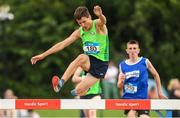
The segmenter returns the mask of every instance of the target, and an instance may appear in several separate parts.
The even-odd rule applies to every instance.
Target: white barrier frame
[[[0,109],[21,109],[17,107],[19,106],[18,105],[17,101],[25,101],[27,100],[27,103],[22,103],[21,107],[23,105],[25,106],[20,108],[22,109],[30,109],[30,108],[27,108],[26,104],[27,105],[32,105],[31,107],[31,110],[32,109],[36,109],[38,106],[38,109],[74,109],[104,109],[104,110],[108,109],[107,106],[106,99],[96,100],[82,99],[0,99]],[[150,106],[149,110],[180,110],[180,99],[162,99],[164,100],[156,99],[152,99],[147,101],[150,101]],[[48,108],[48,104],[49,105],[52,104],[56,107],[51,108],[53,107]],[[34,100],[34,102],[28,103],[28,100]],[[108,99],[108,101],[115,101],[115,99]],[[37,103],[36,100],[42,101],[41,103]],[[53,104],[53,100],[57,101]],[[122,99],[116,99],[116,101],[120,100]],[[52,102],[50,103],[48,103],[48,100]],[[61,104],[57,104],[58,101]],[[117,106],[120,108],[121,108],[121,106]],[[115,110],[119,110],[117,109],[115,108]],[[46,100],[46,102],[43,101]],[[47,105],[46,106],[42,106],[45,105]],[[121,103],[123,106],[122,102]],[[133,101],[132,99],[131,101]],[[45,107],[47,106],[47,108]],[[131,109],[130,107],[129,109]]]

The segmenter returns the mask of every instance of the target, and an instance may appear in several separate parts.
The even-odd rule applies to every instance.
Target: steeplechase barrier
[[[178,99],[162,99],[164,100],[159,99],[139,100],[133,100],[113,99],[103,99],[99,100],[81,99],[0,99],[0,109],[40,109],[44,110],[49,109],[53,110],[62,109],[93,109],[112,110],[121,110],[132,109],[139,110],[137,109],[150,110],[180,110],[180,100]]]

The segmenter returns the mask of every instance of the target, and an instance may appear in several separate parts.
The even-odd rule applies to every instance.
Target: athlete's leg
[[[88,111],[90,110],[87,109],[85,110],[83,110],[85,117],[86,118],[88,118]]]
[[[89,73],[87,73],[86,77],[84,78],[86,79],[84,79],[76,86],[75,91],[76,95],[82,96],[83,95],[88,91],[88,89],[98,81],[101,79],[99,79],[94,77]]]
[[[83,76],[82,74],[83,70],[81,67],[78,67],[74,74],[72,78],[72,82],[76,85],[84,79],[85,75],[85,72]]]
[[[96,118],[96,110],[94,109],[90,109],[86,112],[88,113],[88,118]]]
[[[101,79],[99,78],[104,78],[105,75],[108,68],[108,62],[104,62],[92,56],[89,56],[90,63],[90,67],[88,72],[84,80],[79,83],[73,91],[71,91],[71,94],[74,95],[80,95],[80,96],[85,94],[88,89],[98,81]]]
[[[140,118],[151,118],[147,115],[145,114],[142,114],[141,116],[140,114]]]
[[[63,78],[65,82],[72,76],[79,66],[80,67],[84,70],[87,71],[88,71],[90,67],[90,63],[89,58],[86,54],[81,54],[72,62],[71,63],[66,70],[61,78],[62,80]]]
[[[88,56],[84,54],[81,54],[72,62],[71,63],[66,70],[60,80],[57,76],[54,76],[52,79],[52,81],[53,87],[55,92],[58,92],[60,89],[69,78],[74,74],[78,67],[81,67],[83,70],[88,71],[90,67],[90,63],[89,58]]]
[[[127,115],[128,118],[136,118],[136,111],[134,110],[130,110]]]

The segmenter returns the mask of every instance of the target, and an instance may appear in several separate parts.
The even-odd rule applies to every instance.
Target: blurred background
[[[119,62],[123,60],[126,56],[125,49],[127,40],[134,39],[140,41],[141,54],[145,57],[149,58],[159,73],[160,75],[162,84],[166,90],[171,79],[175,78],[179,81],[180,74],[179,70],[180,64],[180,16],[180,0],[0,0],[0,95],[2,99],[5,91],[5,90],[11,88],[18,98],[55,98],[59,99],[68,98],[73,98],[70,94],[70,92],[74,87],[71,81],[67,82],[60,94],[54,93],[51,84],[51,78],[54,74],[61,76],[71,61],[79,54],[83,52],[81,41],[76,42],[62,51],[50,56],[44,60],[32,66],[30,62],[30,58],[46,50],[56,43],[63,40],[77,28],[79,27],[73,18],[74,10],[79,6],[84,5],[88,7],[93,19],[96,18],[92,12],[93,6],[97,4],[101,6],[104,14],[107,19],[107,25],[109,30],[110,48],[110,60],[113,61],[115,66],[118,67]],[[116,92],[119,96],[119,91]]]

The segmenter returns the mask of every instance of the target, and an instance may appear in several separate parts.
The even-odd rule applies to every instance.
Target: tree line
[[[78,26],[73,17],[74,10],[81,5],[86,5],[89,9],[93,18],[97,18],[93,14],[92,10],[94,5],[98,4],[102,7],[103,11],[107,18],[107,25],[109,30],[110,46],[110,59],[116,62],[117,66],[120,61],[124,59],[126,55],[125,50],[126,42],[131,39],[135,39],[140,42],[141,54],[142,55],[150,59],[158,71],[161,77],[163,86],[166,86],[171,77],[179,77],[180,75],[179,71],[180,63],[179,64],[180,56],[180,23],[179,25],[180,17],[179,15],[180,11],[180,2],[176,0],[103,0],[27,0],[8,0],[4,1],[0,1],[0,5],[8,4],[11,8],[10,12],[14,13],[14,20],[10,21],[0,21],[0,65],[0,82],[1,84],[0,89],[1,95],[6,88],[13,88],[17,95],[23,98],[70,98],[70,90],[74,88],[71,82],[66,83],[61,94],[54,94],[51,84],[51,77],[55,74],[60,76],[65,70],[70,62],[79,54],[83,52],[81,46],[82,46],[81,41],[78,41],[62,51],[50,56],[37,64],[32,66],[29,59],[34,55],[38,54],[46,50],[59,41],[61,41],[74,31]]]

